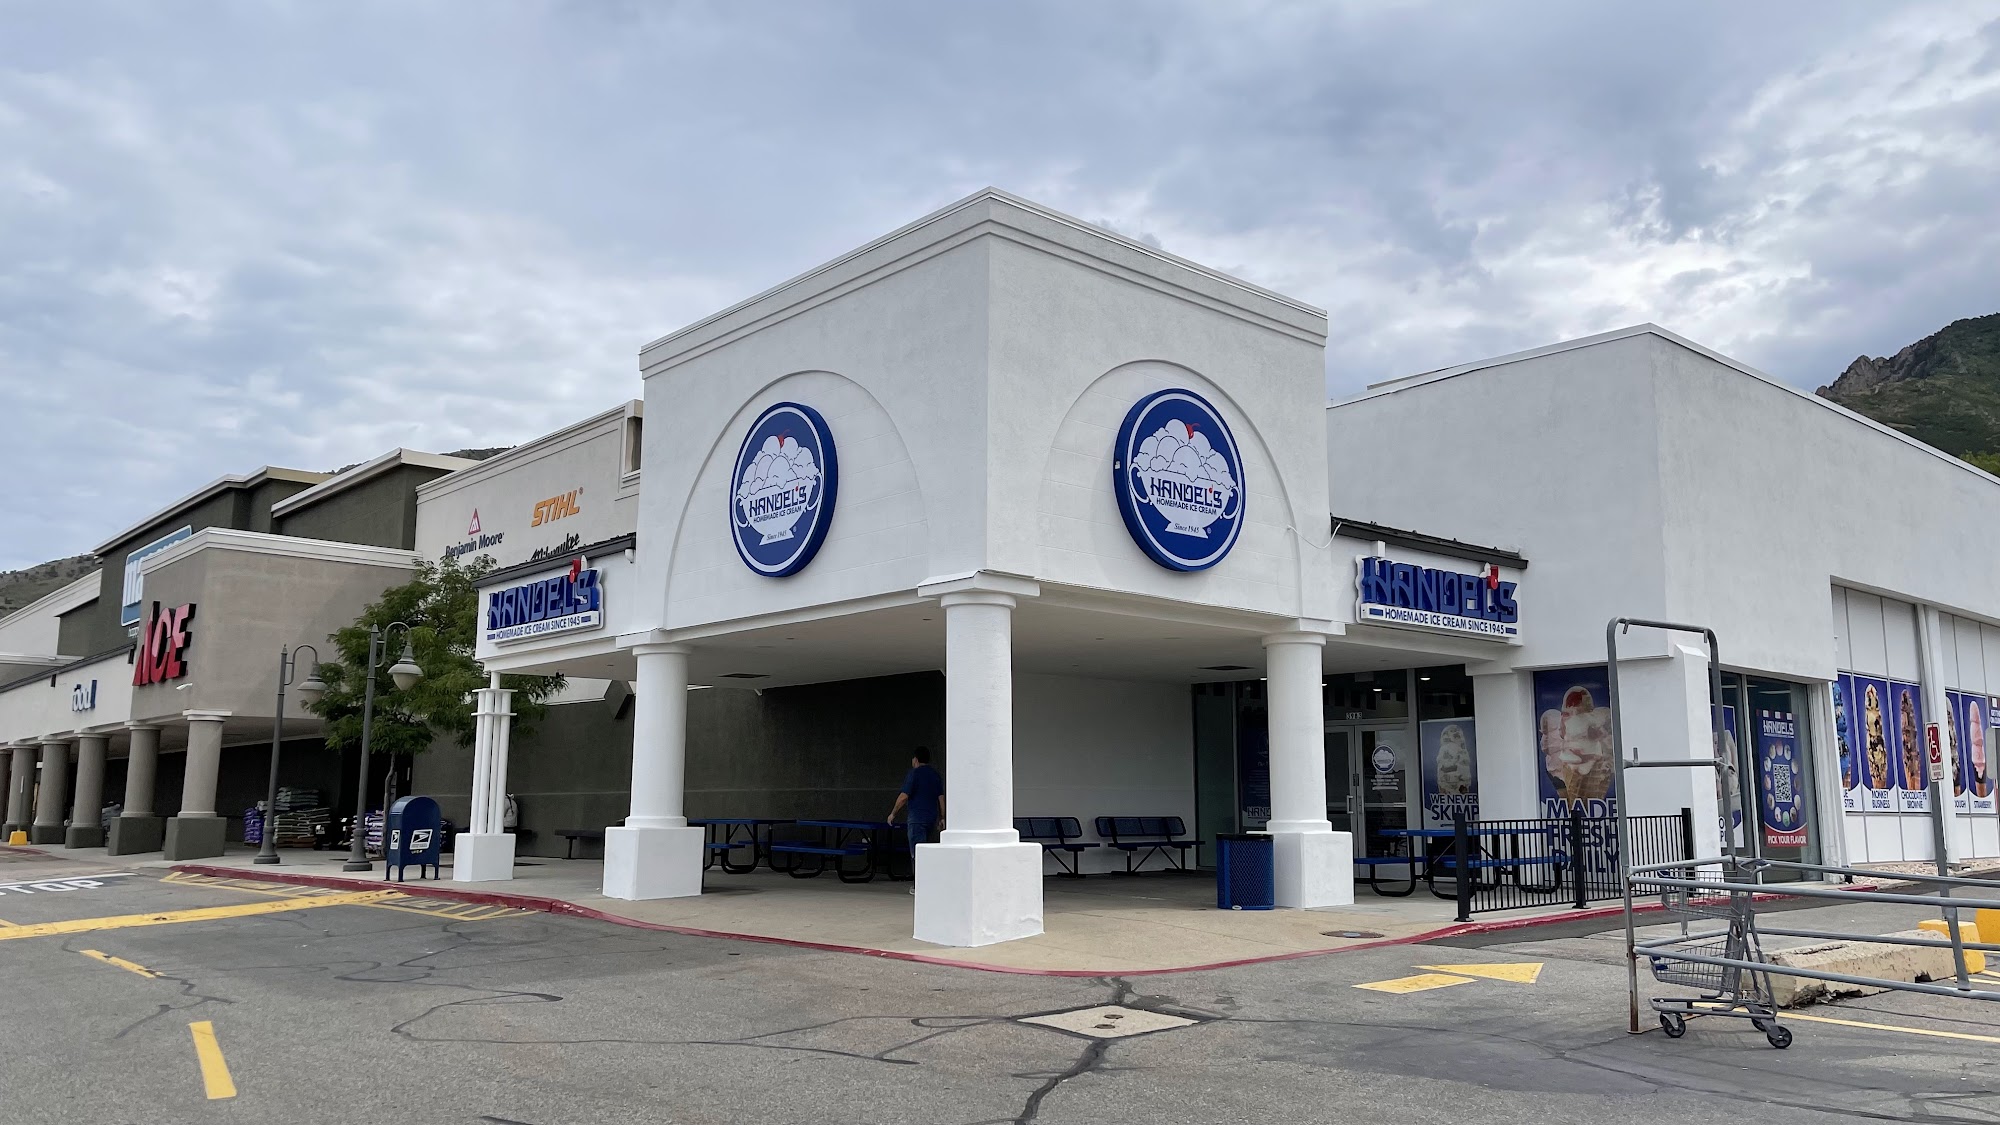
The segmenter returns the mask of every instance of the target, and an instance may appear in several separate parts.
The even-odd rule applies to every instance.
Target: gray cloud
[[[1803,386],[1828,381],[1855,353],[1890,351],[1956,317],[2000,310],[2000,145],[2000,9],[1973,5],[1762,4],[1316,5],[1288,4],[465,4],[172,6],[0,5],[0,395],[19,498],[0,544],[0,568],[79,550],[208,478],[267,462],[328,469],[400,444],[431,449],[520,441],[635,393],[638,345],[990,182],[1330,309],[1329,390],[1636,322],[1655,319]]]

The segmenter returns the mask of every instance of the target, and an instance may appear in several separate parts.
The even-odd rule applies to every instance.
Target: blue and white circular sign
[[[1240,532],[1244,507],[1242,463],[1232,432],[1219,413],[1203,397],[1185,389],[1169,389],[1149,394],[1132,407],[1118,431],[1113,459],[1113,488],[1129,533],[1150,558],[1164,566],[1181,571],[1197,571],[1213,566],[1229,553]]]
[[[837,488],[837,457],[834,441],[823,417],[810,407],[784,401],[761,413],[746,435],[736,462],[730,515],[736,550],[746,565],[756,573],[772,577],[788,576],[807,566],[823,542],[833,515]]]

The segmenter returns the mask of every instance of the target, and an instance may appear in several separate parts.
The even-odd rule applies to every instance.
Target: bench
[[[1136,875],[1150,857],[1157,854],[1167,861],[1171,870],[1186,872],[1186,850],[1199,846],[1200,840],[1183,838],[1187,829],[1179,816],[1101,816],[1094,819],[1097,833],[1107,841],[1106,846],[1126,853],[1126,873]]]
[[[1079,866],[1081,852],[1100,846],[1093,842],[1079,842],[1083,831],[1076,817],[1019,817],[1014,819],[1014,825],[1023,842],[1040,843],[1046,856],[1055,859],[1061,873],[1073,877],[1081,877]]]
[[[574,859],[574,848],[577,840],[593,840],[602,843],[605,838],[605,831],[601,829],[558,829],[555,834],[564,838],[566,842],[566,859]]]

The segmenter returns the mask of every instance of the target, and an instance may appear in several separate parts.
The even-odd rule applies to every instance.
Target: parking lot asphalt
[[[2000,1013],[1972,1002],[1897,995],[1814,1009],[1784,1052],[1740,1021],[1696,1020],[1683,1039],[1627,1034],[1623,953],[1615,934],[1517,931],[1483,944],[1393,946],[1207,972],[1096,978],[1019,976],[626,928],[596,921],[427,900],[142,874],[0,852],[0,1123],[458,1122],[518,1125],[625,1122],[1152,1123],[1257,1121],[1576,1122],[1635,1119],[1740,1123],[1872,1118],[1950,1123],[2000,1120]],[[1127,1008],[1068,1031],[1023,1020],[1102,1004]],[[1890,930],[1906,921],[1887,906],[1873,921]],[[1154,1019],[1174,1026],[1127,1036]]]

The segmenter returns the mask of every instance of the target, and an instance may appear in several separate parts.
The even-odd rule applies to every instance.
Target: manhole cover
[[[1189,1018],[1113,1005],[1107,1005],[1066,1012],[1023,1018],[1020,1022],[1045,1026],[1088,1037],[1105,1039],[1127,1037],[1192,1025],[1198,1021]]]
[[[1385,935],[1376,932],[1353,930],[1341,930],[1339,931],[1324,931],[1321,936],[1349,939],[1371,939],[1380,938]]]

